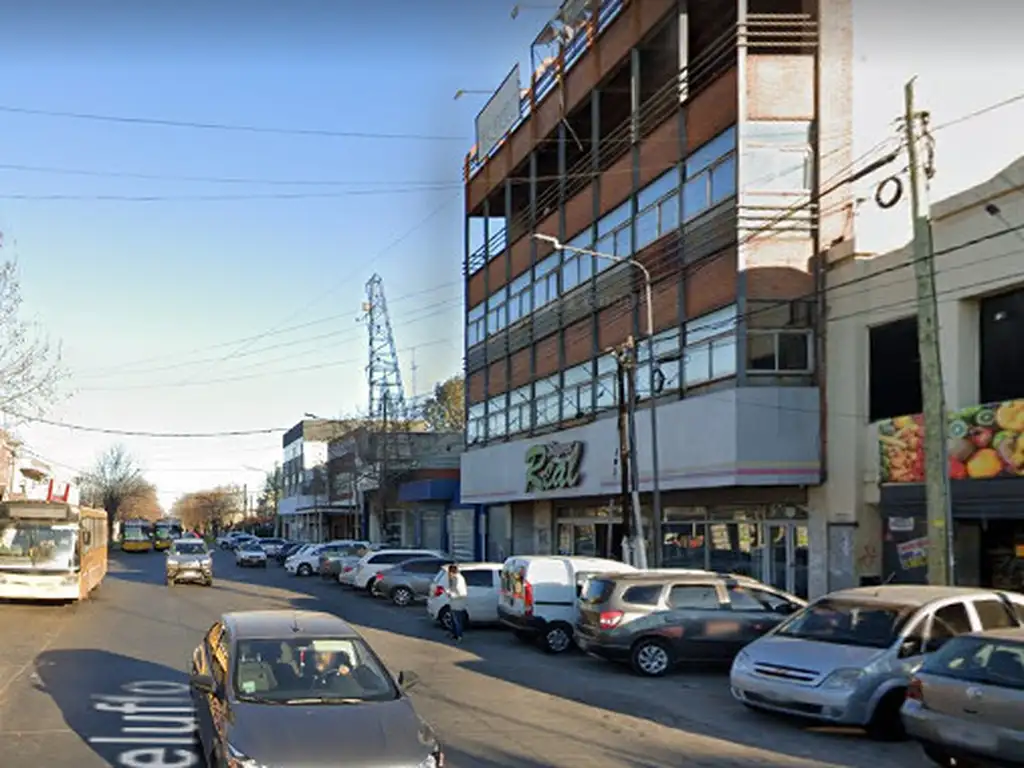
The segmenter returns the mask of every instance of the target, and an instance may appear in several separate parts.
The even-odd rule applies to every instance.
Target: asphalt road
[[[236,570],[230,556],[217,554],[215,587],[182,586],[169,589],[162,584],[162,555],[115,555],[108,578],[89,602],[74,606],[0,604],[0,765],[4,768],[89,768],[107,765],[189,768],[200,763],[187,735],[190,710],[184,684],[190,653],[221,612],[259,608],[290,607],[331,611],[356,624],[393,670],[415,670],[422,682],[412,693],[419,712],[440,732],[453,768],[655,768],[746,766],[912,768],[928,765],[913,745],[878,745],[855,733],[823,733],[748,711],[731,701],[723,673],[681,674],[657,680],[638,679],[627,671],[578,655],[551,658],[497,630],[475,630],[456,648],[428,621],[422,608],[399,609],[320,580],[289,577],[272,564],[267,570]]]

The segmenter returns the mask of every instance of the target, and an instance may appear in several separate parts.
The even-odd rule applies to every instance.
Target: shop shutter
[[[442,513],[437,510],[424,510],[422,513],[422,537],[421,546],[430,549],[438,549],[443,548],[442,536],[443,528],[443,524]]]
[[[475,513],[473,509],[455,509],[448,512],[448,550],[458,561],[465,562],[473,561],[475,557]]]

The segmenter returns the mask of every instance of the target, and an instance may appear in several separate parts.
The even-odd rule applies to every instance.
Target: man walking
[[[468,587],[465,579],[456,565],[452,564],[448,568],[448,585],[447,592],[452,620],[452,636],[457,644],[461,642],[465,626],[468,618],[467,611]]]

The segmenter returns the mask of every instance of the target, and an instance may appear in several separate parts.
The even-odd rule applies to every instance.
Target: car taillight
[[[351,572],[353,569],[353,567],[351,566],[344,566],[343,571],[346,572]]]
[[[599,619],[600,629],[607,630],[615,628],[621,621],[624,615],[622,611],[605,611],[600,614]]]
[[[444,588],[440,586],[436,586],[434,592],[434,596],[437,597],[441,597],[444,593],[445,592]]]
[[[374,578],[379,581],[383,579],[384,577],[383,573],[379,572],[377,573],[376,573]]]
[[[532,615],[534,607],[533,589],[531,584],[527,582],[524,585],[524,607],[526,615]]]
[[[913,678],[908,685],[906,692],[906,700],[913,700],[923,703],[923,686],[921,681],[917,678]]]

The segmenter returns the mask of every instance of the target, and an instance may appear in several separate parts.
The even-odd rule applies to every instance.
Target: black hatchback
[[[747,577],[700,571],[645,571],[636,573],[606,574],[589,579],[580,591],[575,638],[578,646],[586,653],[609,660],[629,663],[636,673],[647,676],[663,676],[679,663],[696,662],[727,665],[743,647],[768,631],[806,604],[803,600]]]

